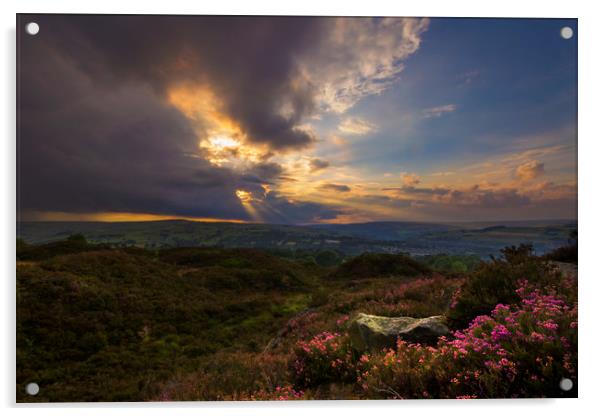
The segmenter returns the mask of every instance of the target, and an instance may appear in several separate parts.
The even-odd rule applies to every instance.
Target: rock
[[[349,332],[353,348],[359,351],[370,350],[376,350],[386,348],[395,348],[398,338],[407,342],[431,344],[436,343],[438,338],[449,333],[449,329],[445,324],[445,316],[433,316],[425,318],[399,317],[386,317],[359,313],[357,317],[350,323]]]

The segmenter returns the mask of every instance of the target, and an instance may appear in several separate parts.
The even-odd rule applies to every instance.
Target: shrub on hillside
[[[453,273],[457,274],[470,272],[476,269],[482,261],[478,255],[458,255],[436,254],[434,255],[427,255],[418,257],[417,260],[425,264],[429,267],[436,271],[444,273]]]
[[[93,245],[88,243],[85,237],[81,234],[76,234],[69,237],[65,240],[52,242],[38,245],[32,245],[28,244],[21,239],[17,239],[16,251],[16,256],[17,260],[26,261],[35,261],[44,260],[61,255],[82,253],[83,252],[101,249],[108,249],[108,245]]]
[[[167,401],[245,400],[285,400],[302,398],[302,392],[294,390],[287,385],[289,377],[287,366],[288,357],[282,355],[266,354],[259,355],[241,352],[219,352],[202,362],[199,369],[195,372],[179,376],[163,383],[147,393],[152,400]]]
[[[560,274],[552,269],[546,262],[535,256],[531,245],[522,245],[503,248],[501,258],[492,258],[492,262],[484,262],[472,273],[468,277],[465,283],[455,295],[448,316],[453,328],[463,328],[477,316],[487,314],[499,303],[510,304],[518,302],[518,296],[515,291],[519,280],[526,279],[541,287],[559,282]]]
[[[323,332],[317,335],[308,341],[299,341],[295,347],[292,362],[292,367],[296,385],[303,387],[314,386],[329,382],[338,382],[353,381],[355,372],[353,362],[353,356],[347,336],[343,336],[338,333]]]
[[[573,231],[571,234],[567,245],[560,247],[556,249],[544,256],[545,259],[555,261],[577,264],[578,262],[578,252],[577,231]]]
[[[381,277],[404,276],[414,276],[431,273],[431,269],[427,266],[406,255],[400,254],[374,253],[365,253],[349,260],[340,265],[331,276],[341,278],[360,278]]]

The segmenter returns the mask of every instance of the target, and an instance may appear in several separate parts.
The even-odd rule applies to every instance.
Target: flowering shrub
[[[570,306],[553,288],[546,295],[523,280],[516,292],[521,302],[512,306],[498,304],[490,315],[483,315],[475,318],[467,329],[455,332],[452,341],[442,336],[436,348],[399,342],[396,350],[391,350],[371,356],[363,355],[359,361],[357,381],[369,397],[406,398],[547,397],[556,397],[560,395],[558,384],[563,377],[569,378],[576,382],[577,346],[577,314],[576,305]]]
[[[304,386],[314,386],[326,382],[335,381],[339,382],[349,380],[353,380],[354,373],[353,354],[346,336],[342,336],[338,333],[323,332],[317,335],[308,341],[299,341],[295,347],[292,365],[297,385]]]
[[[501,251],[502,257],[493,259],[489,262],[483,262],[474,272],[470,274],[459,292],[453,296],[448,318],[451,325],[457,329],[465,328],[474,318],[480,315],[489,314],[497,304],[514,304],[520,300],[515,290],[520,280],[525,279],[542,288],[552,285],[558,285],[561,278],[560,274],[554,271],[548,263],[535,256],[531,245],[521,245],[517,247],[507,247]]]

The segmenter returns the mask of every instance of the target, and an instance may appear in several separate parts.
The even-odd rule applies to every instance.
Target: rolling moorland
[[[334,250],[233,247],[144,247],[87,240],[89,233],[47,237],[49,242],[33,244],[24,232],[17,242],[17,396],[18,402],[73,401],[223,400],[461,398],[520,397],[575,397],[577,393],[577,287],[576,272],[577,248],[575,235],[564,245],[541,256],[529,244],[505,248],[494,258],[484,261],[477,255],[434,254],[423,256],[369,252],[357,255]],[[359,312],[387,317],[408,316],[417,318],[443,315],[452,332],[432,343],[416,344],[399,341],[394,348],[362,351],[351,345],[350,324]],[[566,393],[557,388],[560,378],[570,378],[576,387]],[[25,384],[34,381],[41,386],[38,396],[26,396]]]

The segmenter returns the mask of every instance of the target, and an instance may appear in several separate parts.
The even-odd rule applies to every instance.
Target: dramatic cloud
[[[455,104],[448,104],[446,105],[439,106],[431,108],[430,108],[423,110],[423,114],[425,118],[436,118],[440,117],[445,114],[453,112],[457,109]]]
[[[344,111],[366,95],[378,94],[389,86],[403,68],[402,61],[420,47],[420,35],[429,27],[427,19],[386,19],[266,17],[41,15],[34,18],[45,29],[41,36],[20,38],[19,131],[20,212],[138,212],[167,215],[255,219],[248,203],[258,203],[264,221],[305,222],[339,214],[337,210],[279,195],[278,182],[295,180],[278,158],[314,145],[318,138],[307,121],[318,117],[320,111]],[[329,166],[328,160],[315,158],[308,162],[313,173]]]
[[[320,189],[327,191],[342,192],[350,192],[351,190],[350,186],[339,184],[328,183],[320,185]]]
[[[376,130],[376,126],[368,121],[358,118],[346,117],[338,126],[338,130],[344,133],[354,135],[363,135],[367,134]]]
[[[515,174],[518,179],[522,181],[528,181],[536,178],[544,174],[544,164],[538,161],[534,160],[530,160],[522,164],[516,168]]]
[[[44,16],[46,27],[60,29],[47,32],[58,34],[53,40],[59,49],[100,82],[139,82],[149,85],[192,118],[200,115],[200,123],[213,130],[216,124],[237,136],[233,139],[267,146],[278,151],[305,147],[315,140],[307,131],[297,128],[303,117],[313,112],[314,103],[312,85],[293,82],[296,71],[293,52],[302,50],[322,32],[321,21],[312,19],[184,16],[122,16],[109,18],[97,16],[80,16],[73,18],[62,16]],[[276,110],[285,105],[289,110],[284,114]]]
[[[215,157],[243,152],[225,138],[215,144],[222,146],[223,154],[199,146],[199,125],[192,123],[189,115],[166,98],[171,80],[163,73],[173,71],[175,80],[179,72],[170,65],[185,66],[183,62],[174,65],[176,56],[170,57],[163,41],[175,47],[176,39],[153,39],[152,31],[143,30],[141,18],[103,19],[110,27],[100,28],[98,17],[69,18],[62,16],[40,16],[40,21],[47,29],[44,37],[26,37],[21,41],[19,115],[19,213],[25,217],[36,212],[69,212],[76,213],[119,212],[251,220],[255,219],[241,201],[238,190],[258,195],[265,194],[265,185],[276,182],[285,173],[281,165],[250,156],[237,170],[218,166]],[[274,192],[263,204],[274,206],[266,209],[261,220],[278,222],[305,221],[336,215],[336,210],[315,204],[294,203]],[[310,136],[293,128],[289,133],[282,130],[259,136],[275,149],[297,145]],[[245,117],[253,111],[250,107],[240,111],[242,123],[252,124],[252,119]],[[287,220],[287,213],[277,214],[279,210],[291,208],[295,214]],[[187,26],[185,20],[173,22],[173,27]],[[215,112],[215,118],[225,123],[223,114]],[[129,22],[133,31],[125,37]],[[113,36],[124,35],[119,43]],[[153,26],[154,18],[144,24]],[[219,53],[215,44],[211,53]],[[249,131],[259,131],[262,127],[254,127]],[[134,48],[132,42],[141,42]],[[265,121],[264,115],[256,114]]]
[[[460,88],[458,82],[471,83],[480,73],[470,71],[460,77],[443,70],[443,80],[428,66],[448,40],[436,37],[447,31],[432,31],[419,59],[411,59],[425,44],[422,39],[431,22],[424,18],[335,18],[187,16],[28,15],[20,17],[19,26],[34,19],[43,29],[37,37],[19,33],[18,110],[18,212],[21,218],[78,218],[101,213],[112,218],[141,215],[145,218],[209,218],[286,223],[380,219],[447,218],[479,219],[497,215],[506,218],[524,213],[571,216],[576,194],[574,128],[555,130],[553,135],[530,132],[520,139],[502,116],[514,114],[515,106],[500,107],[500,112],[485,117],[458,89],[469,95],[473,88]],[[438,120],[436,124],[393,119],[398,113]],[[462,101],[424,109],[423,105],[450,96]],[[524,122],[532,115],[524,114],[515,129],[534,130]],[[378,131],[378,142],[356,139]],[[478,65],[483,77],[495,75],[487,66]],[[405,65],[417,65],[401,80]],[[401,167],[421,173],[404,172],[396,178]],[[462,106],[461,114],[445,117]],[[367,96],[366,105],[353,106]]]

